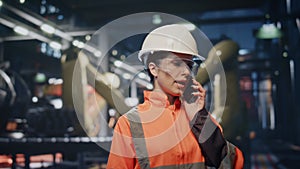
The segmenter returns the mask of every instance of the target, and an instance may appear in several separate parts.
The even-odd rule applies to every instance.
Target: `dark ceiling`
[[[263,14],[269,8],[266,8],[267,1],[263,0],[187,0],[183,1],[165,0],[121,0],[117,1],[99,0],[27,0],[24,4],[20,4],[19,0],[3,0],[3,2],[20,9],[33,12],[42,16],[54,22],[59,25],[70,25],[75,26],[70,29],[77,29],[96,28],[110,21],[126,15],[142,12],[159,12],[172,14],[194,22],[201,22],[201,16],[207,12],[218,11],[239,10],[256,9],[261,10]],[[44,2],[45,7],[54,6],[60,10],[53,13],[48,11],[44,14],[40,14],[41,8]],[[64,20],[58,20],[55,16],[60,14],[64,16]],[[225,21],[230,21],[230,17]],[[250,11],[248,16],[251,16]]]
[[[169,0],[118,0],[120,1],[112,0],[23,0],[25,3],[21,3],[22,0],[1,0],[6,5],[0,8],[0,19],[7,16],[22,22],[28,24],[28,21],[19,18],[15,12],[9,10],[6,6],[15,8],[35,17],[42,18],[43,20],[50,21],[55,26],[66,32],[85,30],[97,30],[102,26],[111,21],[124,16],[131,14],[143,12],[160,12],[175,15],[198,25],[211,24],[230,23],[234,22],[237,23],[253,21],[264,21],[266,14],[269,14],[271,20],[272,19],[277,20],[285,15],[286,4],[286,0],[183,0],[179,1]],[[14,35],[10,28],[0,23],[0,38]],[[293,0],[291,3],[292,10],[295,11],[293,15],[299,16],[299,1]],[[205,18],[205,16],[209,14],[215,14],[215,17]],[[222,12],[228,12],[225,17]]]
[[[57,0],[52,2],[62,8],[66,8],[79,17],[85,22],[90,25],[95,25],[130,14],[134,13],[145,12],[159,12],[168,13],[181,16],[188,17],[193,17],[196,15],[200,15],[206,12],[211,11],[229,10],[238,9],[262,8],[264,2],[261,0],[253,0],[249,1],[241,0],[189,0],[182,1],[166,0],[129,0],[113,1],[77,0],[78,1],[70,0]]]

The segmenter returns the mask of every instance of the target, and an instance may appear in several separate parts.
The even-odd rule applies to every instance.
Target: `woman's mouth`
[[[185,87],[186,83],[186,81],[175,81],[176,85],[177,83],[178,88],[183,89]]]

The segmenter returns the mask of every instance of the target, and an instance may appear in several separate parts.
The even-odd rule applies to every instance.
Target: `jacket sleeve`
[[[233,162],[234,169],[242,169],[244,166],[244,157],[241,150],[239,148],[235,147],[235,154],[236,152],[235,156],[234,163]]]
[[[219,125],[213,117],[209,114],[205,108],[204,108],[197,113],[191,122],[191,128],[193,133],[198,140],[201,150],[205,158],[205,162],[207,166],[210,166],[218,168],[220,165],[222,161],[227,154],[227,143],[222,133],[221,127]]]
[[[244,158],[242,152],[235,146],[229,142],[227,142],[227,155],[223,158],[219,167],[219,169],[230,169],[228,168],[235,169],[243,169],[244,165]]]
[[[126,117],[122,116],[123,117],[120,117],[114,129],[114,132],[109,156],[107,165],[107,169],[131,169],[135,168],[136,161],[135,158],[135,152],[133,146],[128,120],[127,121]]]

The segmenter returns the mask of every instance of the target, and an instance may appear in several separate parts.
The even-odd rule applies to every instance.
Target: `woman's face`
[[[167,57],[163,59],[160,60],[159,65],[156,65],[157,69],[157,73],[155,85],[155,89],[159,89],[163,91],[167,94],[173,96],[178,96],[182,95],[185,89],[189,79],[191,75],[191,71],[190,67],[192,67],[194,63],[192,60],[192,56],[190,55],[174,53],[169,53]]]

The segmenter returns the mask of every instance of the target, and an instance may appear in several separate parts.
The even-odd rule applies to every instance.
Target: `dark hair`
[[[166,58],[171,52],[167,51],[157,51],[153,52],[150,52],[146,54],[147,56],[143,58],[146,58],[147,59],[145,64],[145,70],[148,74],[150,77],[150,81],[153,85],[154,81],[154,77],[151,73],[148,67],[149,63],[153,62],[154,63],[157,65],[159,65],[161,60],[162,59]]]

